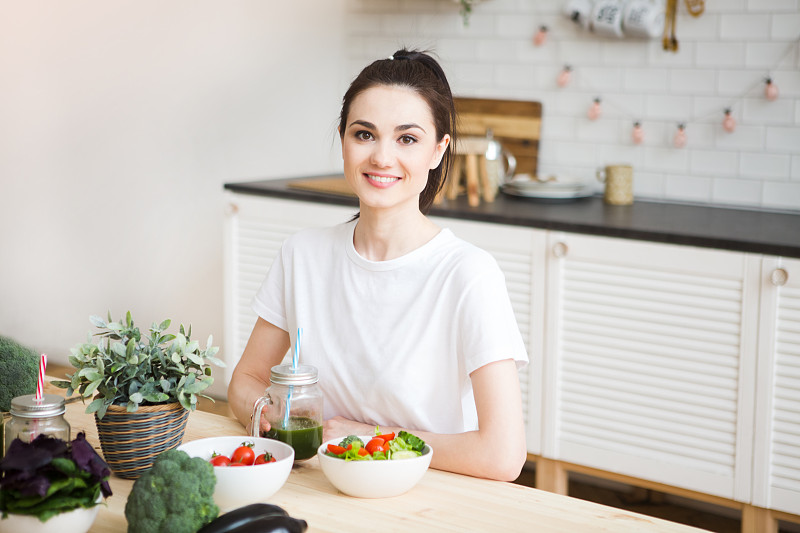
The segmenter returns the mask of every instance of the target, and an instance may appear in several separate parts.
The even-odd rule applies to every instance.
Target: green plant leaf
[[[88,384],[88,385],[85,389],[82,394],[83,397],[88,397],[92,395],[102,382],[102,376],[95,380]]]
[[[90,413],[98,412],[104,404],[104,398],[96,398],[88,405],[85,412]],[[105,412],[105,409],[102,410]]]
[[[167,401],[171,397],[167,394],[159,392],[155,392],[145,396],[145,400],[152,403],[159,403]]]
[[[126,346],[121,343],[112,343],[111,348],[112,352],[120,357],[126,357]]]
[[[129,401],[135,403],[135,404],[139,404],[144,400],[144,396],[141,393],[137,392],[132,394],[129,397]]]
[[[96,315],[89,316],[89,320],[91,324],[98,328],[104,329],[107,327],[107,323],[100,317]],[[111,319],[109,314],[109,316],[109,322]]]

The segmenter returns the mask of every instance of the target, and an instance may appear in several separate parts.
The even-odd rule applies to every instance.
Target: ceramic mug
[[[657,37],[662,34],[664,23],[665,14],[664,7],[655,3],[653,0],[631,0],[624,6],[622,25],[623,32],[626,36],[646,38],[652,38]]]
[[[609,165],[608,166],[597,169],[597,179],[605,184],[604,199],[605,203],[613,205],[629,205],[633,203],[633,170],[631,165]]]
[[[621,0],[596,0],[591,13],[591,26],[593,31],[599,35],[613,37],[623,37],[622,25],[624,5]]]

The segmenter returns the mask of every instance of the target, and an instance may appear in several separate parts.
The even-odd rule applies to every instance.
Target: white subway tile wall
[[[562,13],[567,0],[484,0],[475,5],[465,27],[456,0],[349,0],[347,29],[350,75],[354,75],[370,60],[389,55],[401,46],[433,50],[441,60],[457,96],[542,101],[543,117],[538,166],[543,175],[577,176],[593,182],[597,166],[625,162],[635,166],[634,186],[636,198],[800,212],[800,0],[706,0],[704,14],[693,18],[680,0],[676,26],[679,49],[677,53],[663,51],[661,39],[603,38],[578,26]],[[672,142],[679,123],[686,124],[687,146],[676,149]],[[779,89],[779,98],[771,102],[764,97],[765,78],[770,77]],[[646,137],[640,146],[632,143],[631,132],[634,121],[641,122]],[[555,79],[566,64],[572,67],[571,83],[560,89]],[[595,97],[601,97],[602,116],[594,122],[586,114]],[[543,46],[535,46],[532,38],[540,26],[548,26],[548,38]],[[721,127],[726,107],[737,122],[732,134]]]

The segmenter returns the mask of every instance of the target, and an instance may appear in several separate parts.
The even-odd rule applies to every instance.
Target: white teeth
[[[371,175],[368,174],[368,178],[375,181],[382,183],[388,183],[393,182],[398,180],[400,178],[392,177],[383,177],[379,176]]]

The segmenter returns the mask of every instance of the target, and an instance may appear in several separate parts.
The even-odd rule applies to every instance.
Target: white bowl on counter
[[[257,456],[265,452],[271,453],[276,462],[242,467],[214,467],[214,472],[217,480],[214,492],[214,501],[220,508],[220,513],[253,503],[264,502],[278,491],[285,483],[291,471],[294,460],[294,449],[285,443],[272,439],[243,436],[225,436],[200,439],[182,444],[178,448],[192,457],[199,457],[207,461],[215,454],[230,456],[236,448],[244,442],[253,443],[253,450]]]
[[[426,443],[421,456],[414,458],[391,460],[368,460],[350,461],[326,455],[328,443],[338,445],[342,438],[326,441],[319,447],[317,455],[323,472],[331,484],[341,492],[350,496],[362,498],[383,498],[401,495],[412,489],[422,478],[429,467],[434,450]],[[373,436],[358,436],[367,443]]]
[[[86,533],[92,526],[99,510],[99,504],[89,508],[80,508],[53,516],[49,520],[42,522],[35,516],[15,514],[8,514],[5,519],[0,519],[0,533]]]

